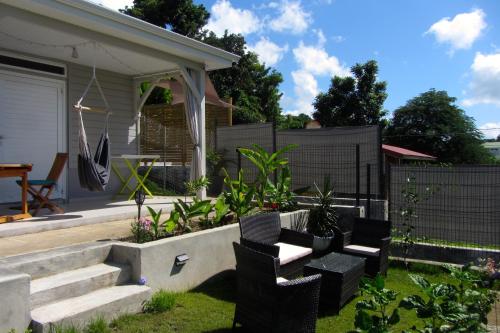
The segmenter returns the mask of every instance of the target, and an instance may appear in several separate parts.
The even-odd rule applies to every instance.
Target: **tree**
[[[456,98],[450,97],[446,91],[439,91],[432,89],[410,100],[403,106],[395,110],[393,118],[390,123],[385,134],[385,141],[391,144],[426,153],[436,156],[441,162],[458,163],[493,163],[493,157],[482,145],[483,134],[475,127],[473,118],[466,115],[464,111],[455,104]]]
[[[286,115],[282,115],[279,119],[278,124],[278,128],[283,129],[302,129],[305,127],[306,123],[310,121],[311,117],[303,113],[302,113],[297,116],[296,116],[290,114]]]
[[[199,37],[202,33],[202,28],[207,24],[210,14],[203,5],[195,5],[192,0],[134,0],[133,6],[120,10],[121,12],[148,22],[163,28],[168,28],[175,32],[192,38]]]
[[[219,95],[224,98],[231,97],[236,108],[233,113],[233,124],[271,121],[279,118],[281,111],[279,104],[281,96],[278,87],[283,80],[282,75],[278,72],[260,63],[256,54],[246,50],[246,42],[242,34],[230,34],[226,31],[220,38],[213,33],[203,29],[207,22],[210,15],[203,5],[195,5],[192,0],[134,0],[134,6],[120,11],[124,13],[138,18],[153,24],[196,39],[240,56],[239,62],[231,68],[214,71],[209,74]],[[155,88],[147,103],[160,103],[169,99],[160,88]]]
[[[277,120],[282,112],[279,103],[282,94],[279,91],[278,86],[283,80],[282,74],[260,63],[256,54],[246,50],[246,42],[244,38],[241,34],[229,34],[226,30],[222,37],[217,36],[212,32],[207,34],[202,41],[213,46],[217,47],[238,55],[241,57],[238,63],[232,67],[211,72],[210,77],[219,95],[225,97],[232,97],[234,105],[238,107],[235,112],[233,121],[235,124]]]
[[[387,97],[386,90],[387,85],[385,81],[377,82],[378,65],[376,61],[372,60],[362,64],[356,64],[350,69],[354,77],[344,77],[334,76],[331,81],[331,85],[329,89],[326,93],[320,93],[315,99],[313,104],[316,111],[313,114],[314,119],[319,121],[322,126],[346,126],[375,125],[380,123],[386,112],[383,108],[383,103]]]

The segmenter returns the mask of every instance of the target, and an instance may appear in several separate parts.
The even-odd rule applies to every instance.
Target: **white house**
[[[139,94],[139,83],[146,81],[161,84],[161,80],[170,77],[183,80],[188,94],[195,100],[193,111],[197,134],[199,138],[196,162],[200,165],[195,171],[195,177],[205,174],[205,105],[205,72],[229,67],[238,60],[238,56],[87,1],[79,0],[0,0],[0,163],[33,163],[33,169],[29,178],[45,178],[57,152],[69,152],[69,163],[55,195],[65,199],[110,194],[120,184],[113,178],[105,193],[86,192],[80,188],[77,171],[78,139],[78,114],[73,111],[73,104],[78,100],[91,76],[93,64],[97,69],[97,75],[113,112],[109,122],[112,155],[139,154],[139,114],[145,98]],[[104,115],[87,113],[84,117],[89,142],[93,151],[104,124]],[[19,190],[12,179],[0,179],[0,203],[19,201]],[[87,100],[89,104],[98,105],[102,102],[95,87],[89,93]]]

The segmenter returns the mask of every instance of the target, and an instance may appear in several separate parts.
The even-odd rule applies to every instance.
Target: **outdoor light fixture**
[[[175,257],[175,265],[177,266],[181,266],[185,264],[190,259],[188,255],[186,254],[182,254]]]
[[[79,55],[76,47],[72,47],[72,58],[76,58],[75,59],[79,58]]]
[[[138,208],[138,220],[141,216],[141,208],[145,200],[145,194],[143,190],[141,189],[140,189],[136,191],[134,196],[136,204],[137,204]]]

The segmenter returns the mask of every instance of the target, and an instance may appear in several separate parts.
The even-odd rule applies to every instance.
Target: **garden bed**
[[[132,267],[132,277],[134,281],[140,281],[143,277],[148,285],[155,290],[162,288],[174,291],[184,291],[197,286],[213,276],[225,271],[235,269],[235,258],[231,242],[239,242],[240,235],[239,224],[233,224],[162,239],[141,244],[125,242],[120,242],[113,245],[110,260],[114,262],[127,264]],[[304,210],[280,214],[282,226],[289,228],[293,222]],[[185,253],[189,258],[185,264],[178,266],[175,262],[176,257]]]

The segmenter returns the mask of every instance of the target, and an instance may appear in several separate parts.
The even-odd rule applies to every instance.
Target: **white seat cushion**
[[[295,245],[284,243],[279,242],[274,244],[275,245],[280,247],[279,256],[280,261],[280,265],[284,265],[291,262],[306,256],[312,254],[312,249]]]
[[[276,281],[277,283],[278,284],[286,282],[290,281],[286,279],[287,278],[281,277],[277,277]]]
[[[358,245],[348,245],[344,247],[344,251],[352,253],[354,253],[371,256],[379,256],[380,250],[381,249],[376,248]]]

